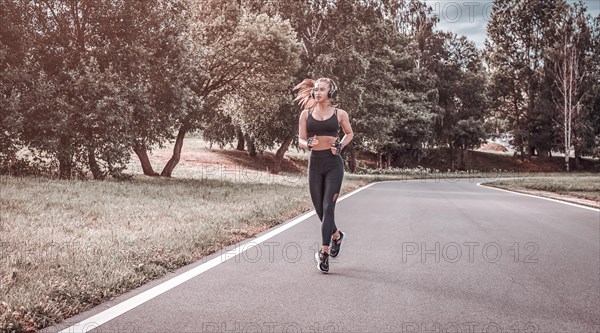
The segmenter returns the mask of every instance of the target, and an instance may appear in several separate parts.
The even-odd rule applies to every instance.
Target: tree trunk
[[[144,175],[151,176],[159,176],[159,174],[153,170],[153,169],[148,157],[147,150],[145,146],[140,144],[134,144],[133,149],[140,161]]]
[[[64,137],[60,137],[60,150],[57,155],[59,162],[59,179],[71,179],[72,176],[73,158],[72,154],[69,152],[70,148],[70,143],[68,139]]]
[[[273,166],[271,170],[272,175],[273,174],[278,174],[281,170],[281,166],[284,156],[285,153],[288,149],[290,144],[291,144],[293,137],[289,137],[284,140],[284,141],[276,153],[273,162]]]
[[[88,146],[88,161],[90,169],[95,180],[100,180],[104,179],[104,177],[97,162],[94,152],[94,150],[92,146]]]
[[[378,156],[378,161],[377,166],[380,170],[382,167],[382,154],[379,150],[377,154]]]
[[[459,164],[459,165],[458,169],[462,171],[463,170],[465,170],[465,150],[467,150],[463,147],[460,147]]]
[[[172,172],[178,163],[180,159],[183,142],[185,135],[187,132],[187,125],[182,125],[178,133],[173,151],[173,155],[166,165],[161,173],[161,176],[172,177]]]
[[[574,170],[580,170],[581,166],[581,156],[580,149],[575,144],[574,155]]]
[[[521,161],[524,161],[526,158],[525,150],[523,145],[521,144],[519,147],[519,152]]]
[[[572,144],[575,146],[575,158],[577,167],[577,142],[574,136],[577,126],[577,115],[579,111],[579,107],[582,96],[581,91],[581,82],[585,75],[580,71],[579,60],[579,51],[577,41],[579,37],[577,31],[566,29],[562,31],[563,35],[562,48],[563,53],[561,58],[555,65],[555,69],[554,74],[557,86],[561,94],[562,100],[562,107],[560,108],[563,118],[563,124],[564,136],[563,140],[565,156],[565,170],[570,173],[569,158]]]
[[[356,156],[354,147],[352,142],[350,142],[350,144],[348,146],[349,150],[350,158],[348,162],[348,165],[351,173],[355,173],[356,171]]]
[[[242,128],[237,127],[236,129],[237,137],[238,141],[236,150],[244,151],[245,144],[244,135],[241,129]]]
[[[456,157],[454,154],[454,146],[452,143],[450,146],[450,152],[451,170],[452,172],[456,171],[456,167],[455,163]]]
[[[59,163],[59,178],[62,179],[67,179],[65,180],[71,179],[72,169],[72,157],[68,154],[64,153],[60,153],[58,157]]]
[[[249,135],[245,134],[244,133],[244,137],[247,145],[248,155],[253,157],[256,156],[256,149],[252,139]]]

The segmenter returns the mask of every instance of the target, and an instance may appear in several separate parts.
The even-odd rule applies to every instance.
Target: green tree
[[[267,148],[271,149],[278,146],[271,169],[272,173],[279,173],[284,155],[296,135],[294,128],[298,118],[292,111],[292,105],[290,101],[290,91],[294,83],[292,79],[300,64],[299,56],[301,51],[301,46],[295,38],[295,34],[291,27],[278,17],[270,18],[265,14],[260,14],[256,16],[248,15],[243,19],[254,21],[253,28],[263,30],[249,33],[256,36],[255,43],[267,43],[272,52],[265,56],[270,60],[268,66],[265,70],[248,73],[244,81],[240,82],[235,92],[231,93],[230,103],[223,109],[230,116],[234,125],[250,138],[254,149],[262,152]]]
[[[237,94],[243,97],[243,89],[249,94],[260,89],[260,85],[269,81],[269,87],[280,85],[285,86],[287,82],[277,81],[285,74],[297,66],[296,56],[299,50],[295,35],[288,22],[262,14],[257,14],[246,10],[235,1],[211,1],[196,2],[190,24],[190,48],[197,58],[198,70],[192,90],[202,101],[201,106],[183,113],[178,121],[177,135],[173,155],[160,175],[170,176],[179,159],[185,133],[195,130],[203,130],[211,125],[210,120],[228,120],[230,131],[219,137],[208,137],[209,140],[219,140],[227,142],[236,137],[236,126],[246,125],[248,129],[252,124],[234,123],[233,111],[228,115],[221,106],[227,96]],[[278,113],[277,109],[251,111],[255,112]],[[266,144],[260,139],[255,139],[257,144]],[[245,118],[238,115],[235,119],[240,120]],[[215,111],[220,115],[210,116]],[[206,133],[219,135],[214,131]],[[266,104],[269,109],[274,104]],[[231,105],[243,105],[235,103]]]
[[[594,138],[593,119],[590,113],[591,108],[585,104],[587,94],[592,91],[594,80],[596,76],[588,63],[593,62],[593,46],[590,39],[591,33],[588,24],[589,19],[585,15],[586,7],[580,4],[570,6],[564,3],[556,13],[553,21],[555,25],[555,33],[547,50],[548,58],[547,64],[553,64],[550,69],[551,77],[556,86],[554,97],[557,113],[557,124],[561,132],[562,146],[565,156],[565,169],[570,172],[569,158],[571,153],[571,147],[575,148],[575,160],[577,169],[581,156],[581,152]],[[591,104],[589,98],[587,103]]]
[[[436,81],[435,85],[439,94],[436,103],[439,108],[434,121],[434,145],[440,147],[449,146],[454,153],[455,147],[459,149],[459,166],[464,169],[464,158],[467,153],[467,149],[477,148],[470,144],[464,144],[464,131],[459,129],[458,123],[473,124],[477,129],[482,128],[487,114],[486,88],[486,77],[482,62],[482,55],[473,42],[462,36],[446,32],[440,32],[435,35],[440,41],[441,49],[438,53],[438,60],[435,64]],[[486,135],[485,131],[474,130],[471,134],[480,134],[479,138],[472,140],[474,142],[481,142]]]
[[[498,101],[495,106],[508,122],[510,129],[515,137],[514,143],[517,147],[522,159],[531,156],[535,148],[533,144],[538,136],[543,136],[552,131],[548,124],[537,120],[551,117],[551,110],[539,108],[541,87],[544,79],[543,68],[543,52],[547,38],[546,33],[551,25],[550,18],[561,0],[544,1],[504,0],[495,0],[493,6],[491,18],[487,28],[488,37],[485,43],[486,59],[490,69],[491,81],[493,94],[490,99]]]
[[[585,104],[591,117],[591,127],[594,139],[589,140],[586,152],[596,157],[600,157],[600,15],[598,15],[590,25],[592,28],[592,35],[591,39],[592,45],[588,70],[590,74],[591,87],[591,91]]]
[[[108,0],[91,1],[67,0],[27,1],[7,0],[7,4],[12,4],[21,10],[21,18],[27,18],[25,32],[30,41],[24,52],[26,56],[18,69],[23,78],[17,94],[13,94],[14,115],[19,121],[19,139],[32,150],[46,153],[58,160],[60,178],[71,178],[75,172],[83,177],[89,170],[97,180],[109,175],[120,177],[131,154],[130,149],[140,141],[163,142],[169,138],[172,114],[182,102],[168,96],[181,97],[170,86],[173,82],[169,74],[181,69],[176,39],[180,35],[182,26],[177,18],[183,10],[183,1],[168,1],[156,0],[143,2],[128,0],[119,3]]]
[[[452,144],[460,149],[459,169],[464,170],[465,168],[465,156],[470,148],[471,149],[478,148],[486,134],[483,124],[480,120],[472,118],[459,120],[452,129],[451,136],[453,141]]]
[[[192,3],[186,0],[167,1],[155,0],[142,2],[129,0],[119,7],[116,3],[108,9],[112,12],[102,20],[102,30],[99,38],[107,42],[105,47],[99,58],[104,68],[111,67],[119,74],[119,84],[125,87],[124,91],[129,113],[130,146],[140,161],[144,174],[154,176],[159,174],[153,170],[148,157],[148,151],[154,146],[163,147],[166,142],[174,139],[173,134],[178,129],[180,116],[200,107],[202,101],[192,89],[198,75],[198,60],[190,52],[188,28]]]
[[[302,1],[274,2],[265,0],[247,3],[255,11],[282,18],[289,21],[296,34],[301,46],[299,50],[299,65],[292,78],[292,83],[297,83],[308,77],[316,78],[326,76],[334,78],[341,90],[336,103],[341,106],[348,105],[350,114],[357,105],[350,100],[357,95],[353,93],[353,87],[346,78],[353,78],[355,82],[361,75],[360,70],[356,70],[355,57],[357,53],[341,47],[339,36],[344,36],[344,28],[353,17],[339,11],[339,6],[352,7],[352,3],[348,1]],[[276,155],[276,162],[285,152],[284,148],[291,144],[298,147],[297,128],[298,106],[292,103],[293,94],[289,94],[280,105],[278,110],[286,116],[280,115],[278,119],[284,116],[285,132],[294,133],[289,144],[284,140]],[[346,77],[334,69],[343,67],[347,73]],[[345,151],[353,151],[351,144]],[[354,170],[352,162],[350,162],[351,170]],[[273,168],[278,169],[277,162]],[[293,119],[290,119],[289,115],[293,115]]]
[[[364,108],[358,110],[356,114],[357,131],[361,133],[363,139],[360,143],[362,149],[375,153],[378,157],[379,167],[383,167],[382,157],[386,156],[388,168],[398,157],[412,156],[420,158],[424,145],[432,135],[433,107],[431,96],[432,88],[431,81],[423,80],[421,69],[415,67],[415,61],[419,55],[407,45],[411,40],[397,32],[391,32],[390,36],[391,42],[373,53],[369,62],[369,66],[366,77],[364,100]]]
[[[29,61],[27,57],[30,46],[32,32],[29,27],[30,17],[27,1],[0,1],[0,170],[9,170],[16,160],[16,153],[22,146],[20,135],[20,129],[22,125],[21,116],[21,111],[19,106],[22,94],[28,89],[27,85],[33,72],[25,70]]]
[[[322,71],[336,78],[345,89],[338,100],[346,106],[353,120],[353,125],[356,135],[349,150],[351,155],[350,163],[354,160],[354,146],[361,150],[378,154],[380,162],[378,166],[383,167],[382,159],[385,155],[388,167],[397,156],[405,156],[408,151],[418,156],[430,134],[430,127],[432,106],[429,96],[432,82],[426,73],[427,68],[417,66],[423,54],[415,41],[416,37],[401,30],[396,19],[410,10],[426,10],[417,2],[411,2],[408,6],[400,2],[378,1],[337,1],[335,7],[331,9],[331,21],[337,22],[335,29],[330,29],[329,38],[333,47],[318,58],[316,64]],[[426,37],[427,24],[419,19],[414,23],[420,37]]]
[[[103,95],[94,92],[111,90],[110,83],[102,73],[95,56],[95,51],[104,41],[93,38],[98,35],[99,25],[95,23],[103,11],[105,3],[100,2],[62,1],[56,0],[43,2],[29,1],[25,8],[30,11],[31,19],[32,42],[28,54],[31,60],[27,65],[37,72],[31,79],[28,90],[23,92],[23,96],[20,102],[22,124],[21,129],[21,137],[29,148],[49,153],[59,161],[60,178],[71,178],[74,172],[82,176],[86,170],[90,170],[95,178],[101,178],[108,172],[118,177],[128,158],[127,149],[123,149],[123,143],[128,135],[120,121],[111,115],[120,113],[122,104],[108,102]],[[100,156],[105,166],[103,171],[97,157]]]

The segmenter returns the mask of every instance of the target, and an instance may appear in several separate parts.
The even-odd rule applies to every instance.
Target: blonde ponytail
[[[293,90],[299,90],[296,97],[293,101],[299,101],[299,105],[305,109],[309,109],[315,105],[315,99],[311,97],[311,92],[315,84],[315,80],[311,79],[305,79],[293,88]]]

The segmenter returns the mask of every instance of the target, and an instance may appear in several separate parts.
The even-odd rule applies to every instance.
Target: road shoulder
[[[498,185],[491,182],[487,183],[483,182],[481,185],[505,190],[520,193],[553,199],[567,202],[581,205],[593,208],[600,209],[600,201],[596,200],[569,195],[546,191],[526,189],[521,187],[513,186]]]

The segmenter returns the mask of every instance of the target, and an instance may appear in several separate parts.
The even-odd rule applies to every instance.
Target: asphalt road
[[[227,248],[240,253],[196,276],[120,314],[113,306],[133,297],[154,290],[177,275],[200,267],[221,258],[219,253],[124,295],[44,331],[55,332],[73,325],[67,332],[79,332],[84,327],[92,332],[527,332],[600,332],[600,212],[542,199],[505,192],[476,185],[478,179],[438,180],[379,182],[337,202],[336,224],[349,235],[339,258],[331,260],[329,275],[317,271],[314,255],[319,243],[320,223],[314,214],[303,221],[251,248],[242,244]],[[94,315],[111,319],[102,324],[80,322]]]

